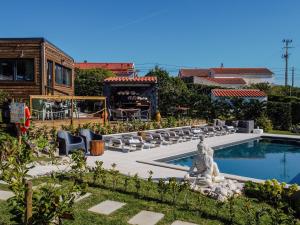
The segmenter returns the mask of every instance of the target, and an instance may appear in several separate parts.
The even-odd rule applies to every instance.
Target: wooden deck
[[[72,118],[74,119],[53,120],[49,120],[39,121],[41,120],[32,121],[32,124],[36,127],[41,127],[46,126],[50,128],[60,129],[63,126],[68,126],[72,124],[73,124],[74,127],[78,127],[79,125],[83,126],[82,125],[90,123],[93,124],[104,124],[104,122],[103,118],[84,118],[76,119]]]

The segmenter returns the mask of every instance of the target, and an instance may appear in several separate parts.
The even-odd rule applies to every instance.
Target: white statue
[[[220,175],[220,173],[217,164],[214,162],[213,157],[214,151],[211,147],[207,146],[204,142],[204,137],[202,136],[201,135],[199,144],[197,146],[198,153],[196,157],[194,158],[193,163],[189,171],[189,175],[196,176],[198,182],[203,184],[210,185],[214,182],[219,182],[225,179]]]

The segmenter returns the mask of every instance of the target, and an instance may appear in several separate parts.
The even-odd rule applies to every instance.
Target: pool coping
[[[162,158],[156,158],[149,160],[137,160],[136,162],[150,165],[155,166],[178,170],[188,172],[190,167],[186,166],[182,166],[166,163],[166,161],[169,161],[175,159],[182,158],[187,156],[196,155],[194,154],[198,151],[193,151],[189,152],[166,157]],[[217,145],[212,147],[215,151],[216,150],[239,144],[248,142],[252,140],[257,140],[263,138],[287,139],[290,140],[300,141],[300,137],[292,137],[289,135],[283,135],[267,134],[263,134],[258,137],[256,137],[250,138],[246,140],[236,141],[230,143]],[[232,174],[224,173],[219,173],[223,176],[228,179],[231,179],[236,180],[240,182],[244,182],[251,181],[257,183],[262,183],[266,181],[266,180],[249,177]]]

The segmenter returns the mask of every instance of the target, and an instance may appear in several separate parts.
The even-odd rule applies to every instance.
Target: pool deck
[[[199,140],[190,141],[151,149],[146,149],[139,151],[124,153],[116,151],[105,151],[104,155],[100,156],[88,156],[87,162],[89,166],[95,166],[95,161],[100,160],[104,162],[104,167],[108,169],[111,168],[112,163],[117,163],[117,169],[123,174],[132,174],[138,173],[139,176],[143,178],[148,178],[148,171],[153,171],[153,178],[155,179],[172,177],[183,178],[187,173],[186,171],[188,167],[183,168],[181,167],[176,167],[179,169],[174,169],[176,166],[172,168],[169,168],[162,166],[166,163],[162,163],[160,167],[159,164],[161,163],[153,162],[158,159],[167,158],[176,155],[187,154],[196,151]],[[260,137],[260,135],[254,134],[245,134],[238,133],[234,134],[206,138],[205,141],[210,147],[215,147],[217,146],[231,144],[236,142],[247,141],[247,140]]]
[[[137,173],[141,178],[147,178],[150,170],[154,172],[153,177],[154,179],[174,177],[183,178],[187,173],[189,167],[178,166],[156,161],[156,160],[184,154],[188,154],[196,151],[199,140],[191,141],[149,149],[144,149],[140,151],[125,153],[118,151],[112,151],[108,150],[101,156],[87,156],[87,162],[88,166],[94,167],[96,161],[104,161],[104,168],[109,169],[111,168],[111,164],[115,163],[117,164],[117,168],[121,173],[126,175],[128,174],[133,175]],[[237,133],[228,135],[206,138],[205,141],[210,147],[216,147],[224,145],[229,145],[234,143],[243,142],[252,139],[258,138],[261,136],[300,139],[300,136],[269,134],[250,134]],[[35,168],[31,169],[29,173],[33,176],[43,175],[52,171],[62,170],[66,170],[70,169],[63,165],[57,166],[48,165],[46,166],[36,166]],[[227,174],[222,174],[226,177],[243,181],[250,180],[258,182],[263,181],[256,179]]]

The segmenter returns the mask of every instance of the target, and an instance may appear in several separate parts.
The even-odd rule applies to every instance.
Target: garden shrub
[[[274,128],[280,130],[289,130],[292,124],[291,109],[291,105],[290,103],[276,102],[270,102],[270,100],[267,104],[267,115],[271,120]]]
[[[292,123],[295,124],[296,124],[300,123],[300,98],[298,102],[292,102],[291,105],[291,109]]]
[[[256,126],[258,126],[263,129],[263,130],[267,132],[273,129],[272,121],[264,114],[261,115],[261,116],[256,119]]]
[[[296,184],[288,186],[284,182],[280,183],[277,180],[273,179],[272,180],[268,180],[263,183],[256,183],[249,181],[245,183],[244,192],[246,196],[256,198],[260,200],[264,201],[270,204],[275,207],[277,207],[280,205],[284,204],[287,206],[291,206],[291,197],[297,190],[298,192],[298,187]]]

